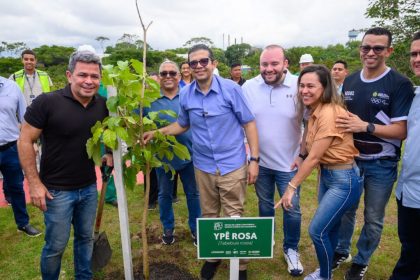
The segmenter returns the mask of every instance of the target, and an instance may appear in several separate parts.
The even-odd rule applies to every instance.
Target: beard
[[[281,80],[283,75],[283,71],[279,72],[277,71],[273,73],[275,76],[276,77],[272,80],[268,80],[266,72],[265,71],[261,73],[261,75],[265,83],[269,85],[274,85],[279,84]]]

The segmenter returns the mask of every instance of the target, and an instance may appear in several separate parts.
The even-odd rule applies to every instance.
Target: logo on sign
[[[214,230],[218,230],[218,231],[223,229],[223,223],[221,222],[218,222],[214,223]]]

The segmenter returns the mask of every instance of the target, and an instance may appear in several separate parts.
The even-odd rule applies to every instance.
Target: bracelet
[[[299,155],[298,155],[301,159],[305,160],[307,158],[308,154],[304,155],[299,153]]]
[[[297,190],[297,187],[290,182],[289,181],[288,186],[295,190]]]

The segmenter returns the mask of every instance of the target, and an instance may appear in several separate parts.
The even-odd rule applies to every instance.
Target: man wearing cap
[[[37,236],[42,233],[29,223],[29,218],[26,207],[25,194],[23,186],[24,176],[19,161],[16,143],[20,132],[20,128],[26,109],[26,105],[25,100],[19,88],[16,83],[12,81],[0,76],[0,165],[0,170],[3,175],[3,187],[4,191],[9,197],[18,230],[31,237]]]
[[[313,64],[314,62],[314,60],[311,54],[303,54],[300,58],[299,63],[300,71],[301,71],[306,67]]]
[[[255,184],[256,193],[258,197],[259,215],[265,217],[275,217],[274,200],[276,186],[281,197],[286,190],[289,182],[297,172],[296,166],[291,169],[292,163],[296,161],[302,162],[302,158],[299,158],[301,138],[302,134],[301,125],[296,108],[297,77],[287,70],[288,63],[285,57],[283,47],[276,45],[266,46],[260,56],[260,75],[247,81],[242,88],[251,110],[255,116],[258,133],[260,157],[259,174]],[[299,187],[292,201],[293,207],[283,212],[283,254],[288,267],[288,272],[293,276],[302,275],[303,269],[298,252],[298,246],[301,230],[301,214],[299,202]]]
[[[35,52],[31,50],[27,49],[22,52],[21,57],[22,63],[24,68],[12,74],[9,78],[13,80],[17,83],[23,94],[25,98],[27,106],[31,105],[32,101],[39,95],[44,92],[49,92],[52,85],[52,81],[46,72],[36,69],[37,60]]]
[[[71,55],[66,75],[69,83],[66,87],[48,94],[43,94],[37,97],[26,112],[21,134],[18,143],[20,160],[29,184],[32,203],[44,212],[45,234],[45,244],[42,251],[40,267],[43,279],[59,279],[61,264],[61,259],[70,237],[71,224],[74,230],[74,259],[75,279],[92,279],[91,261],[93,246],[93,226],[96,212],[97,202],[96,174],[93,160],[89,159],[86,149],[86,142],[92,135],[91,128],[97,121],[101,121],[108,116],[105,99],[97,95],[101,76],[101,65],[100,58],[94,53],[87,51],[79,51]],[[33,144],[41,136],[43,140],[40,173],[36,168]],[[107,165],[112,165],[112,159],[110,155],[106,155]]]

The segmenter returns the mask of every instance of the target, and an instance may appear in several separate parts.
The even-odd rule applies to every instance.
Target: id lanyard
[[[26,73],[25,72],[25,77],[27,81],[30,91],[30,94],[29,99],[30,97],[30,102],[32,102],[35,97],[34,93],[33,92],[33,88],[35,84],[36,72],[35,70],[33,77],[32,86],[31,84],[28,77]]]

